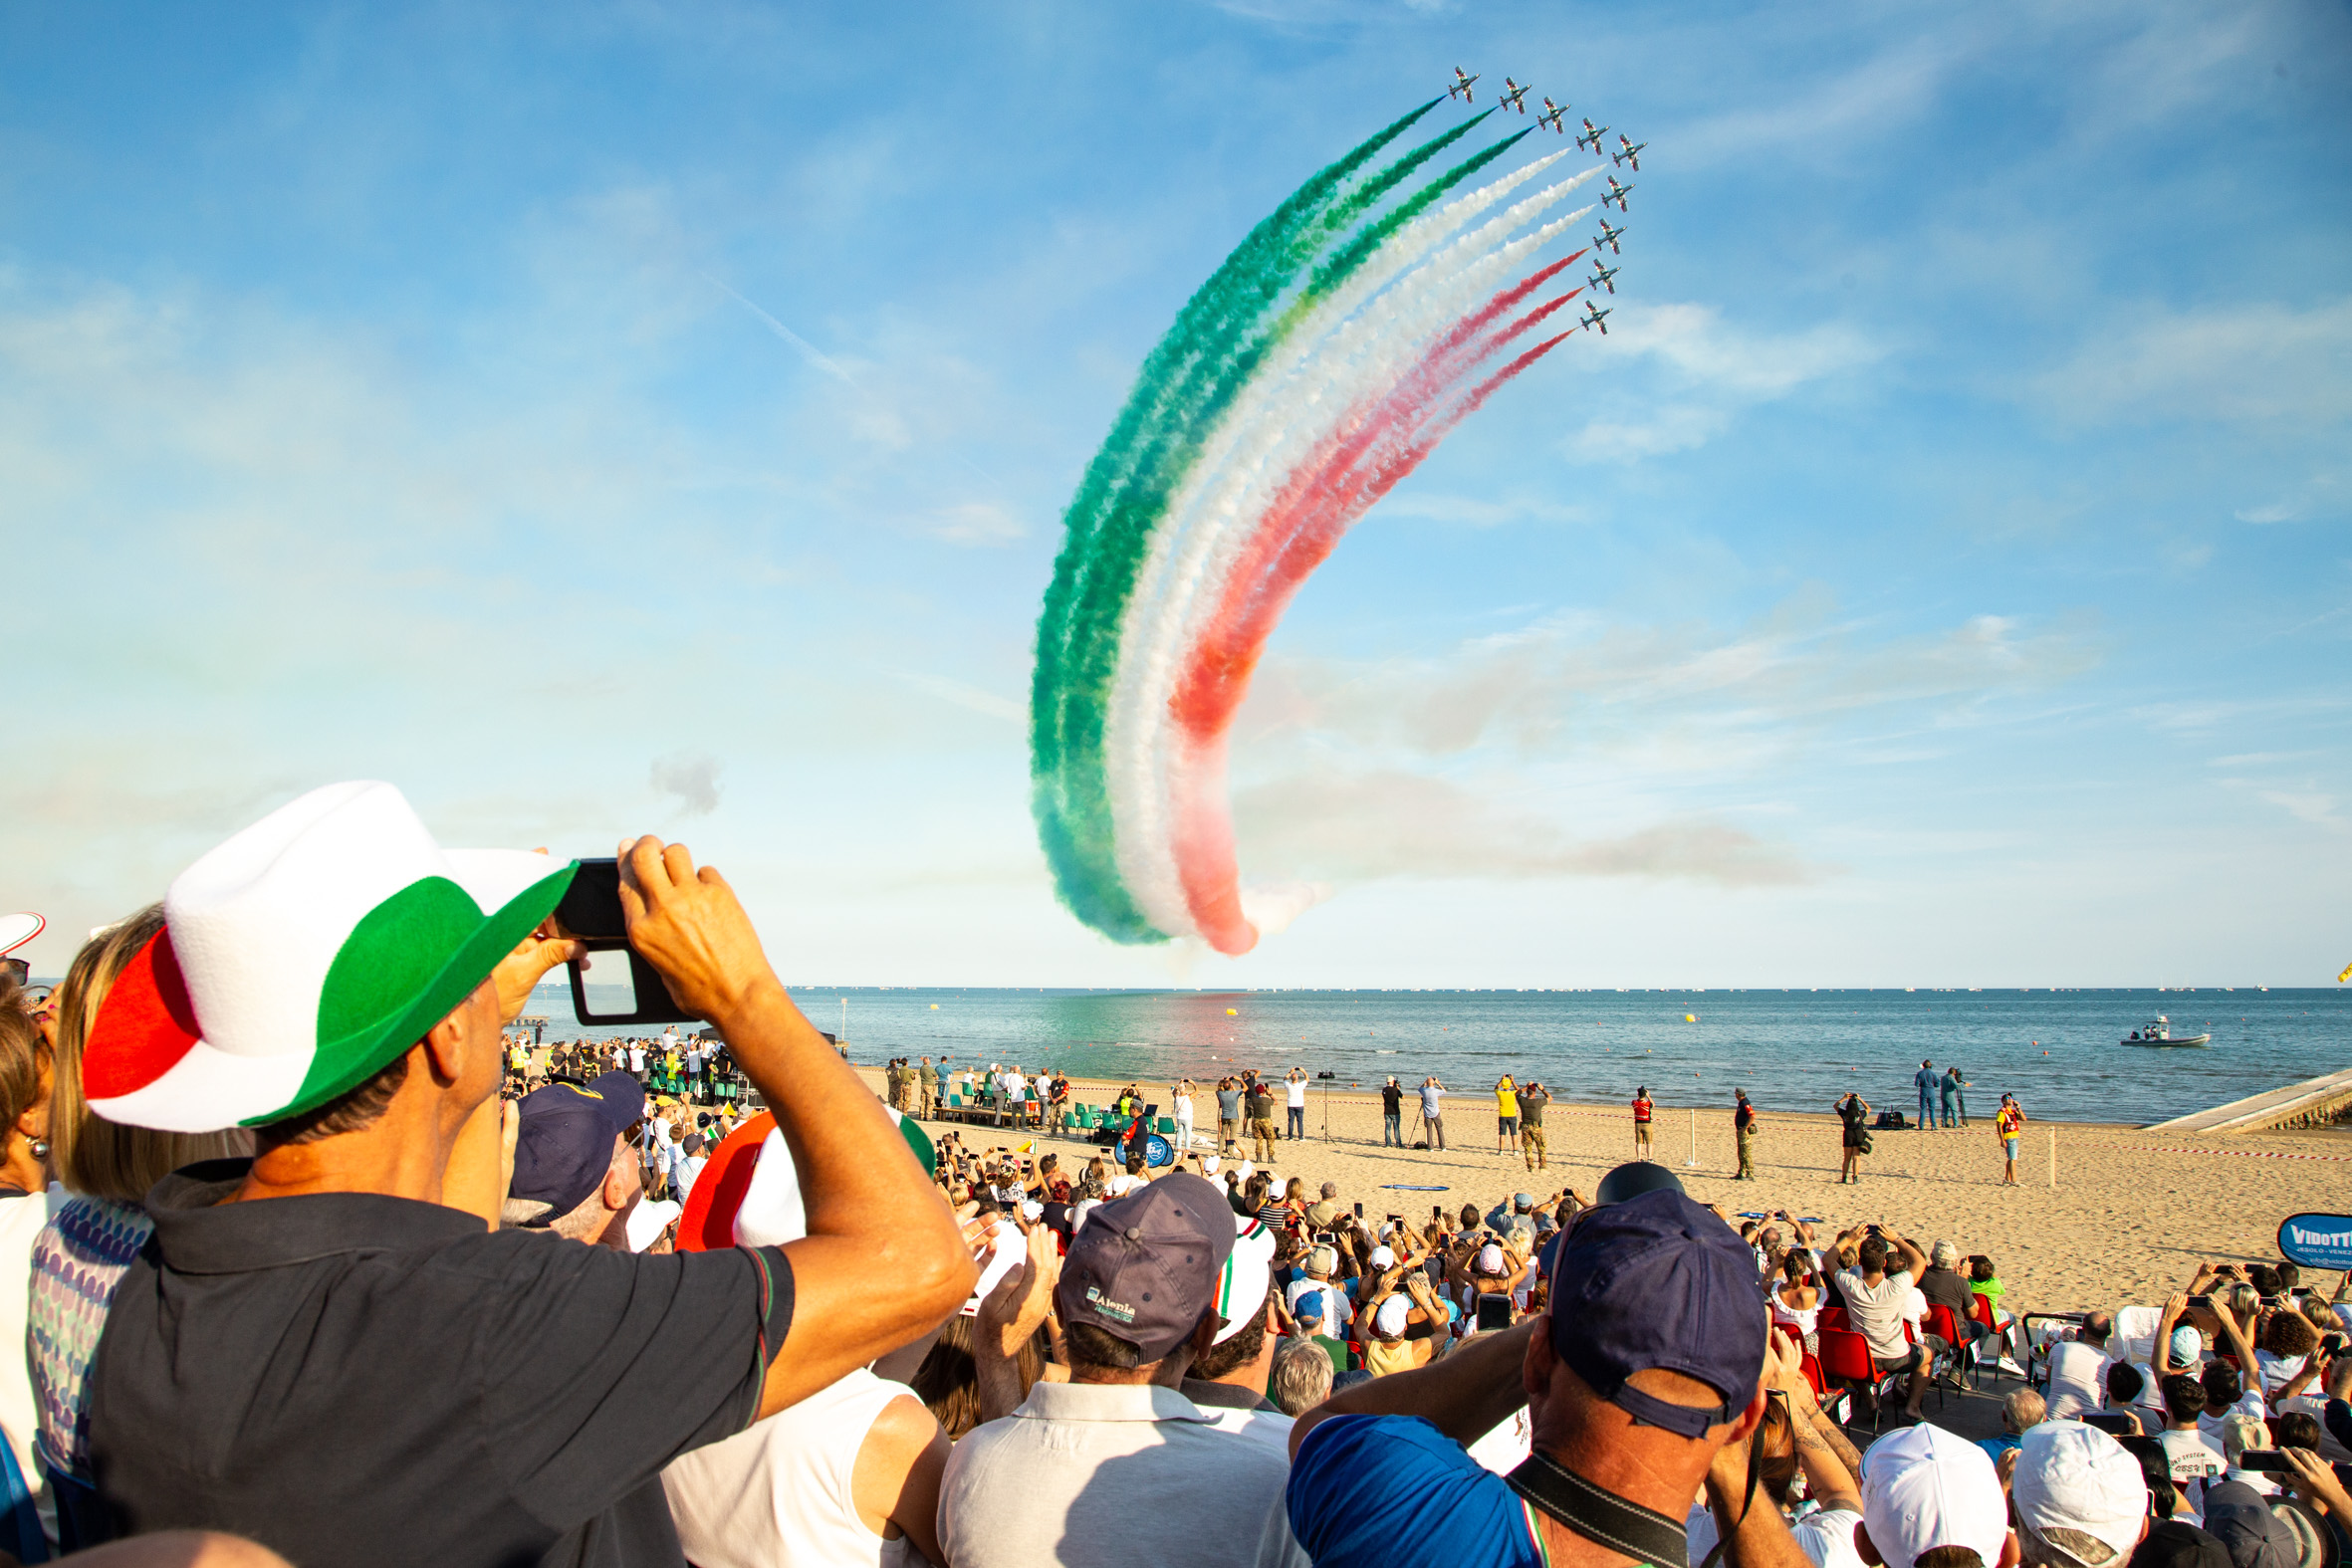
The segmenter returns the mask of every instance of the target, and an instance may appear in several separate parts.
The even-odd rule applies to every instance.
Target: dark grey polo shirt
[[[675,1456],[739,1432],[755,1417],[764,1371],[792,1321],[793,1277],[776,1248],[639,1257],[532,1232],[486,1232],[475,1218],[437,1206],[379,1195],[332,1194],[223,1205],[250,1162],[221,1160],[175,1173],[147,1197],[156,1232],[116,1294],[92,1370],[91,1454],[101,1497],[126,1532],[195,1526],[233,1531],[269,1545],[298,1565],[633,1565],[683,1562],[657,1473]]]

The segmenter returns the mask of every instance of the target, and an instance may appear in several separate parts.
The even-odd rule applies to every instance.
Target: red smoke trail
[[[1399,383],[1366,409],[1351,412],[1321,449],[1296,470],[1264,515],[1191,655],[1170,704],[1184,737],[1179,755],[1171,760],[1174,857],[1195,925],[1218,951],[1238,955],[1254,946],[1257,934],[1242,912],[1230,811],[1225,790],[1226,734],[1263,649],[1288,602],[1353,522],[1417,467],[1451,430],[1499,389],[1571,335],[1564,333],[1529,348],[1446,407],[1449,391],[1470,368],[1574,298],[1557,298],[1465,349],[1479,332],[1565,265],[1563,261],[1498,296],[1447,333]]]

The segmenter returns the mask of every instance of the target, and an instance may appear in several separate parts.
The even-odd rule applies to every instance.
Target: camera
[[[694,1015],[677,1008],[659,974],[627,943],[625,919],[618,897],[620,874],[616,858],[582,860],[554,915],[560,928],[581,942],[587,955],[568,966],[576,1019],[585,1024],[668,1023],[694,1021]],[[595,954],[624,954],[625,967],[611,963],[596,969],[597,985],[610,1007],[591,1005],[583,976]]]

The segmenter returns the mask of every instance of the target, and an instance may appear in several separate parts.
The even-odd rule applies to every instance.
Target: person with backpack
[[[1842,1123],[1842,1163],[1839,1181],[1841,1185],[1859,1182],[1859,1159],[1871,1151],[1871,1142],[1867,1122],[1872,1109],[1858,1092],[1850,1092],[1833,1106]]]

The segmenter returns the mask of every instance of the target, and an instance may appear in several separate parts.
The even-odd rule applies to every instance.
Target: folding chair
[[[1819,1366],[1825,1376],[1868,1401],[1872,1416],[1872,1431],[1874,1435],[1880,1431],[1883,1385],[1900,1374],[1882,1375],[1878,1372],[1867,1341],[1861,1334],[1848,1330],[1830,1328],[1824,1325],[1817,1332]]]
[[[1928,1334],[1941,1339],[1949,1348],[1943,1357],[1930,1359],[1929,1374],[1938,1394],[1940,1411],[1944,1405],[1946,1381],[1952,1388],[1967,1392],[1967,1386],[1962,1379],[1963,1370],[1975,1362],[1973,1343],[1963,1336],[1959,1321],[1948,1305],[1939,1302],[1930,1304],[1925,1326]]]

